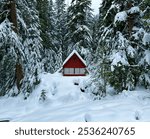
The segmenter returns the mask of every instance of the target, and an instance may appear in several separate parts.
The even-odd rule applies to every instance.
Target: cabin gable
[[[77,51],[74,50],[67,58],[64,62],[63,64],[63,68],[62,72],[63,70],[63,75],[66,76],[86,76],[87,71],[86,68],[86,64],[84,60],[82,58],[77,52]]]
[[[85,68],[86,66],[79,58],[76,54],[72,54],[74,55],[62,66],[65,68]]]

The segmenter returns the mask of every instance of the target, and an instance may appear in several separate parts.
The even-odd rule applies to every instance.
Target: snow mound
[[[116,14],[114,22],[116,23],[117,22],[126,21],[127,17],[127,13],[125,11],[121,11],[123,12],[120,12]]]
[[[132,8],[128,10],[129,15],[130,14],[139,13],[140,12],[140,8],[137,6],[133,6],[135,7],[130,7]]]
[[[42,90],[45,90],[47,98],[47,99],[52,101],[53,103],[58,104],[62,104],[74,102],[79,101],[83,101],[83,99],[86,99],[86,95],[81,92],[80,88],[81,88],[80,86],[87,80],[88,76],[82,77],[78,76],[74,76],[70,77],[66,76],[66,77],[61,75],[60,73],[51,74],[49,73],[45,73],[47,74],[42,74],[40,75],[41,81],[40,85],[35,89],[33,93],[34,99],[37,98],[37,101],[40,98]],[[78,85],[74,84],[77,82]]]

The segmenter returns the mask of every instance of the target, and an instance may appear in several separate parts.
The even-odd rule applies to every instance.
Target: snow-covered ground
[[[149,90],[138,89],[138,91],[131,91],[133,92],[125,91],[119,95],[112,96],[110,95],[105,98],[101,100],[97,100],[93,101],[88,93],[80,91],[80,88],[83,88],[84,84],[89,78],[89,76],[83,77],[64,77],[58,73],[52,74],[45,73],[41,75],[41,82],[39,86],[35,89],[31,96],[27,100],[23,100],[21,95],[15,98],[5,97],[0,98],[0,120],[4,119],[8,119],[11,121],[22,121],[31,122],[35,121],[40,122],[54,122],[52,121],[59,122],[82,122],[89,121],[94,122],[99,121],[106,122],[104,121],[111,122],[118,121],[122,122],[137,121],[150,121],[150,94]],[[47,98],[45,102],[39,101],[40,96],[43,89],[45,90]],[[79,83],[79,85],[74,85],[74,82]]]

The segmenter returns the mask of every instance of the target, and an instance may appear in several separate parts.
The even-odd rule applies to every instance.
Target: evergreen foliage
[[[66,25],[66,21],[67,23],[66,19],[67,19],[66,15],[67,15],[66,11],[66,7],[65,0],[56,0],[55,3],[55,43],[54,41],[55,45],[55,49],[56,53],[55,60],[56,60],[55,65],[55,69],[58,70],[62,65],[63,61],[66,57],[66,44],[65,35],[67,30]]]
[[[11,24],[8,19],[6,19],[1,23],[0,28],[0,96],[2,96],[8,93],[13,86],[14,86],[15,82],[15,65],[17,61],[17,51],[19,54],[20,50],[21,46],[22,48],[20,41],[17,36],[15,32],[11,30]]]
[[[0,83],[1,95],[5,95],[6,94],[15,96],[19,94],[19,93],[23,93],[25,98],[30,95],[33,90],[40,80],[38,77],[38,75],[42,68],[40,62],[41,58],[40,49],[42,49],[41,40],[38,21],[39,22],[36,10],[35,9],[35,4],[37,4],[32,1],[26,0],[23,1],[20,0],[16,1],[17,8],[18,30],[17,35],[13,30],[10,16],[10,13],[5,14],[1,20],[2,21],[0,25],[1,31],[0,30],[1,37],[0,50],[1,56],[0,63],[1,67],[0,72],[1,70],[0,77],[2,82]],[[9,1],[3,1],[3,7],[0,12],[2,13],[5,8],[7,12],[10,10],[7,5]]]
[[[149,58],[148,58],[150,54],[149,49],[149,40],[148,42],[149,34],[149,27],[146,19],[144,19],[148,16],[146,11],[150,8],[142,5],[146,2],[141,0],[137,1],[120,1],[114,0],[112,1],[108,0],[104,0],[100,8],[99,23],[99,44],[97,50],[97,55],[96,53],[98,63],[97,68],[95,72],[94,79],[96,79],[95,83],[98,84],[96,88],[99,88],[99,94],[106,94],[108,90],[102,91],[109,83],[118,93],[124,90],[134,90],[136,86],[142,85],[148,88],[150,83],[149,76]],[[103,81],[101,84],[101,79]],[[142,22],[146,22],[145,24]]]
[[[68,30],[67,34],[66,35],[67,40],[68,44],[67,43],[68,49],[68,53],[75,49],[76,50],[81,53],[81,51],[84,55],[84,56],[88,55],[88,49],[90,49],[92,40],[91,32],[89,28],[89,14],[91,17],[91,7],[90,9],[91,4],[91,0],[72,0],[70,7],[68,9],[68,17],[69,19],[67,24]]]
[[[46,90],[42,90],[39,100],[40,101],[42,102],[46,101],[47,98],[46,93],[47,93]]]
[[[22,91],[24,94],[26,99],[29,95],[30,95],[37,84],[39,84],[40,80],[38,76],[40,72],[41,73],[43,71],[41,61],[41,54],[43,47],[41,41],[40,31],[39,20],[38,14],[36,10],[36,1],[27,0],[25,1],[19,0],[21,1],[17,1],[18,8],[18,12],[20,12],[20,14],[18,14],[18,23],[19,33],[22,39],[23,50],[24,56],[23,66],[24,70],[24,75],[22,87]]]
[[[54,8],[53,1],[51,0],[38,0],[37,3],[36,8],[39,14],[38,17],[39,15],[40,35],[40,36],[42,40],[43,49],[41,55],[42,53],[42,61],[44,66],[44,70],[47,72],[49,72],[53,73],[55,70],[54,64],[54,60],[53,55],[55,55],[54,46],[55,48],[54,39],[54,30],[55,26],[54,15]]]

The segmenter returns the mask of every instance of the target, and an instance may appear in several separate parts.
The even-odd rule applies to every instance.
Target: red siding
[[[79,58],[76,54],[72,54],[74,55],[63,65],[63,68],[86,68],[86,66]]]

